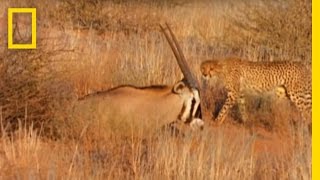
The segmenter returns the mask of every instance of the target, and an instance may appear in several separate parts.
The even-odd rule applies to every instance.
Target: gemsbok
[[[74,114],[77,118],[81,118],[85,121],[98,121],[100,126],[102,125],[107,127],[112,130],[117,131],[117,128],[124,128],[130,133],[130,129],[135,131],[148,130],[148,132],[154,132],[162,127],[172,123],[176,123],[185,124],[192,127],[190,129],[202,129],[204,124],[201,118],[200,97],[199,93],[200,89],[198,81],[192,73],[188,65],[174,34],[173,33],[168,24],[166,24],[167,28],[170,32],[171,38],[164,28],[160,24],[160,27],[166,38],[174,54],[180,68],[185,78],[171,86],[164,86],[160,85],[145,87],[137,87],[129,85],[124,85],[107,90],[88,95],[78,100],[74,110]]]

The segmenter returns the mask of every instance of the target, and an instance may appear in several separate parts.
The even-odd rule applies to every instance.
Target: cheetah
[[[212,78],[217,78],[223,82],[227,92],[227,98],[218,115],[215,120],[220,124],[222,124],[229,109],[237,102],[244,105],[243,90],[253,90],[259,93],[264,93],[270,91],[274,91],[279,96],[286,96],[297,107],[301,114],[303,120],[311,120],[311,109],[312,103],[311,90],[311,72],[300,62],[289,61],[269,62],[253,62],[242,60],[238,58],[229,58],[222,60],[209,60],[202,63],[200,67],[202,75],[205,79]],[[240,108],[240,113],[244,110]]]

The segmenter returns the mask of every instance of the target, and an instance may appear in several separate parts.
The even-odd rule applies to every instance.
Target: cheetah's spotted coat
[[[268,91],[275,90],[282,94],[285,91],[286,96],[292,101],[302,114],[303,119],[311,120],[311,73],[302,63],[290,61],[272,62],[253,62],[232,58],[223,60],[212,60],[206,61],[201,64],[201,69],[202,75],[206,78],[216,77],[223,81],[228,92],[226,100],[216,119],[220,124],[223,122],[228,111],[236,102],[236,100],[242,98],[244,89],[249,89],[257,91],[261,93]]]

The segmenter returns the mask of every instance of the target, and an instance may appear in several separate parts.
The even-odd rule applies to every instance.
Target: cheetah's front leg
[[[249,118],[248,119],[248,114],[246,106],[246,100],[243,93],[242,94],[242,90],[238,99],[237,98],[237,103],[239,108],[241,119],[241,120],[243,123],[247,122]]]
[[[233,91],[229,91],[227,95],[227,98],[225,102],[216,119],[214,120],[217,121],[220,126],[224,121],[227,114],[230,108],[236,103],[236,99],[237,99],[235,94]]]

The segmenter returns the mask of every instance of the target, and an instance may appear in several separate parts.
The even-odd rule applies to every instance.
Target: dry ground
[[[130,136],[123,135],[129,128],[119,126],[117,130],[109,131],[96,125],[86,126],[86,122],[68,122],[69,111],[76,99],[90,93],[124,84],[143,86],[158,84],[172,84],[182,77],[171,51],[159,30],[158,24],[168,22],[174,29],[190,65],[201,81],[199,65],[202,61],[213,57],[238,56],[254,61],[299,60],[310,66],[311,58],[311,4],[310,0],[260,1],[243,0],[239,1],[193,1],[167,0],[160,2],[149,0],[132,1],[72,0],[62,1],[46,0],[0,0],[0,117],[1,127],[0,150],[0,179],[38,178],[79,179],[247,179],[311,179],[311,138],[307,128],[300,124],[300,116],[296,109],[285,99],[276,99],[271,95],[260,96],[248,94],[250,121],[243,124],[239,119],[237,107],[233,108],[225,124],[219,127],[211,124],[211,118],[219,109],[225,98],[225,92],[220,84],[206,84],[202,82],[203,90],[202,95],[204,118],[207,125],[201,133],[188,132],[184,137],[172,137],[166,133],[138,139],[134,130]],[[38,25],[38,50],[6,50],[6,7],[37,7]],[[28,39],[28,32],[20,28],[23,38],[17,36],[16,42]]]

